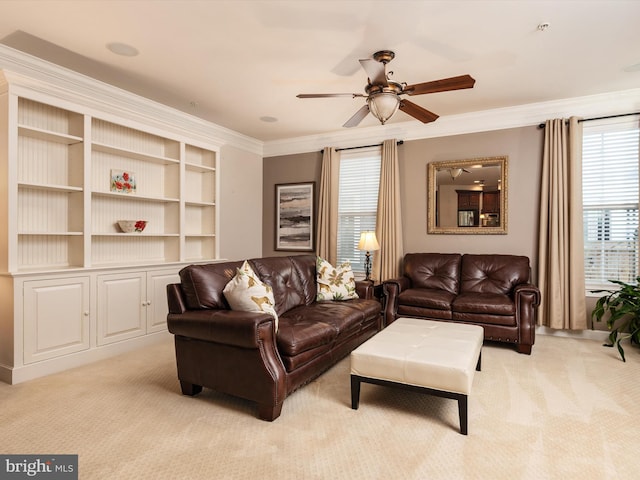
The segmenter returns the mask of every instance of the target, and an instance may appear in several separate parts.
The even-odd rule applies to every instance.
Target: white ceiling
[[[366,75],[357,62],[380,49],[392,49],[397,56],[388,66],[394,80],[414,84],[468,73],[477,80],[473,89],[410,97],[412,101],[442,116],[638,88],[640,83],[640,0],[573,1],[569,0],[535,1],[431,1],[321,0],[317,1],[217,0],[95,0],[60,1],[0,0],[0,42],[265,142],[336,131],[365,103],[363,98],[297,99],[297,93],[364,93]],[[122,42],[138,49],[138,57],[117,56],[105,47],[112,42]],[[399,111],[388,123],[415,121]],[[359,127],[372,127],[378,123],[370,114]],[[549,22],[547,30],[539,31],[538,24]],[[276,122],[264,122],[261,117],[276,117]]]

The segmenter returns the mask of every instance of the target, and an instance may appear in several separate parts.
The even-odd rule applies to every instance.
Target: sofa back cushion
[[[316,283],[316,255],[298,255],[294,256],[260,258],[248,260],[261,281],[271,286],[274,294],[276,312],[279,316],[295,307],[310,304],[315,300],[317,290]]]
[[[236,274],[237,269],[241,267],[242,263],[241,261],[234,262],[214,263],[202,265],[190,265],[182,269],[179,273],[181,280],[181,285],[186,301],[187,309],[228,309],[230,308],[223,294],[223,290],[227,284]]]
[[[515,286],[529,281],[530,273],[529,259],[525,256],[505,255],[477,255],[467,254],[462,257],[461,278],[461,292],[510,294]]]
[[[459,279],[461,259],[461,254],[417,253],[405,254],[404,261],[404,275],[410,278],[412,283],[412,288],[425,288],[443,290],[457,295],[459,288]]]

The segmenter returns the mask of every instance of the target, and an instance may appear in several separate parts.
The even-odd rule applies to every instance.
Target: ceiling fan
[[[463,89],[472,88],[476,81],[469,75],[464,75],[411,85],[388,80],[392,72],[386,73],[386,66],[395,56],[395,52],[388,50],[382,50],[373,54],[373,59],[360,59],[359,61],[368,76],[368,82],[365,88],[365,94],[355,93],[309,94],[298,94],[297,98],[360,97],[365,97],[367,103],[352,116],[343,126],[348,128],[357,126],[370,112],[383,124],[394,115],[398,109],[424,123],[434,122],[439,116],[414,103],[399,97],[403,95],[417,95]]]
[[[471,173],[471,171],[464,168],[450,168],[449,170],[452,180],[454,180],[459,177],[462,173]]]

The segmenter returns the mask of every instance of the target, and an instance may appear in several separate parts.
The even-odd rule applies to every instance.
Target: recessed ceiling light
[[[113,42],[106,45],[106,48],[115,54],[122,56],[127,56],[131,57],[136,56],[140,53],[136,48],[130,45],[118,42]]]
[[[273,123],[278,121],[278,119],[274,117],[270,116],[263,116],[259,118],[261,119],[260,120],[267,123]]]

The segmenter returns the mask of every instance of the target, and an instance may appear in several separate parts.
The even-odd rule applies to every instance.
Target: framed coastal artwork
[[[314,207],[315,181],[306,183],[275,184],[275,250],[304,251],[314,251]]]

